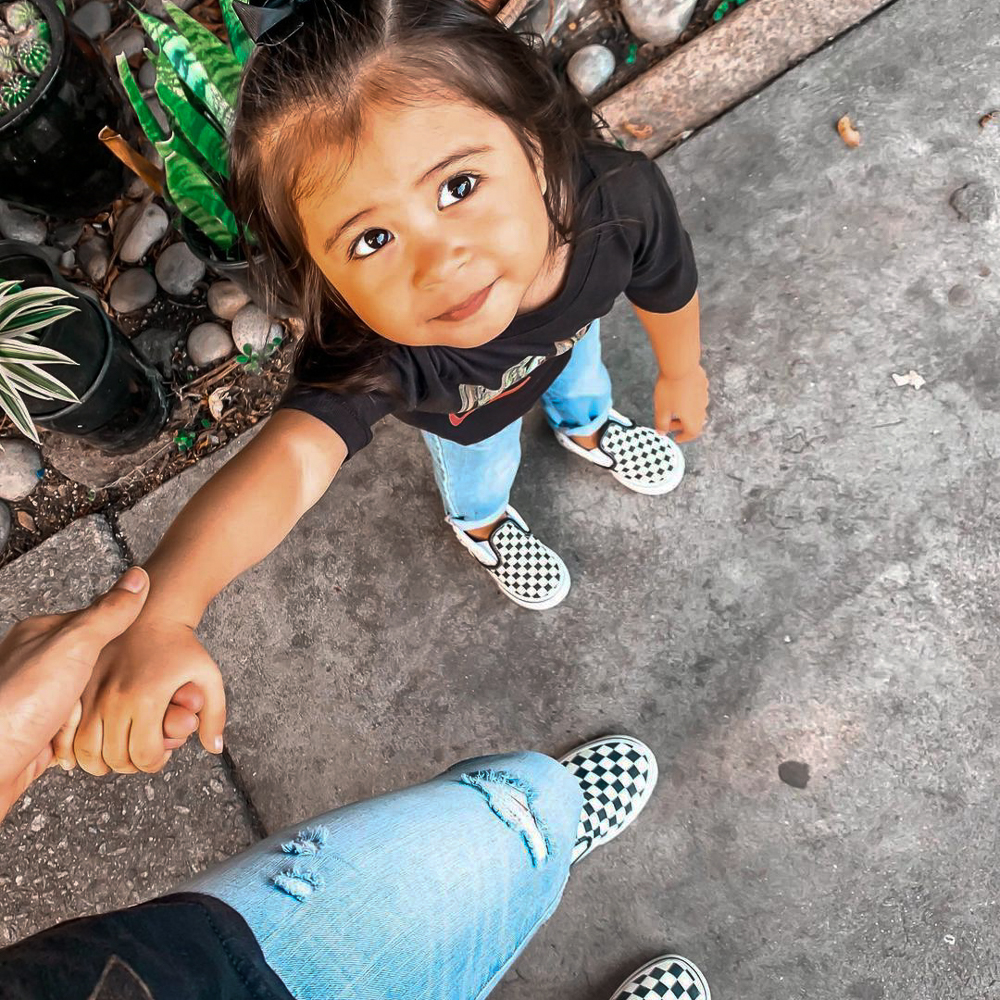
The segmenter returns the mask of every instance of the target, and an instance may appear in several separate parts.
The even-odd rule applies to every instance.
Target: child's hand
[[[222,735],[225,723],[225,696],[220,670],[187,625],[166,619],[140,619],[126,633],[104,650],[82,699],[83,716],[72,745],[79,766],[93,775],[104,775],[111,769],[123,773],[160,771],[171,754],[163,739],[168,707],[177,692],[193,685],[203,702],[200,711],[200,740],[207,751],[218,754],[222,749]]]
[[[681,442],[691,441],[699,436],[705,423],[708,400],[708,380],[704,370],[700,365],[681,378],[659,378],[654,389],[654,403],[655,429],[662,434],[677,432],[676,441]]]

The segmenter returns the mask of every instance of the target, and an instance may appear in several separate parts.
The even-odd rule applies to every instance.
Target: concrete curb
[[[700,35],[597,106],[616,136],[629,148],[655,157],[687,132],[699,128],[750,95],[830,41],[896,0],[801,0],[793,5],[782,0],[754,0]]]

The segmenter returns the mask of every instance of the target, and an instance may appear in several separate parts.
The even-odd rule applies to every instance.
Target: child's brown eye
[[[389,231],[382,229],[369,229],[364,232],[353,245],[351,253],[352,257],[365,257],[371,255],[392,241],[393,237]]]
[[[439,192],[439,207],[444,208],[468,197],[478,185],[480,178],[476,174],[464,173],[452,177],[443,184]]]

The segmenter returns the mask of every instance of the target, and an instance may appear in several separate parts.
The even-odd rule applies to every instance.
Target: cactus
[[[5,111],[13,109],[23,102],[32,90],[35,82],[33,78],[20,74],[11,77],[0,86],[0,102],[4,107]]]
[[[0,80],[5,80],[19,72],[19,68],[14,46],[10,45],[0,45]]]
[[[35,5],[28,0],[17,0],[8,5],[5,11],[5,18],[9,27],[16,32],[20,32],[42,19],[41,13]]]
[[[20,33],[15,40],[20,41],[24,41],[30,39],[40,39],[46,42],[51,42],[51,31],[47,22],[42,20],[29,26],[24,32]]]
[[[27,73],[36,77],[40,76],[48,64],[51,54],[50,44],[40,38],[23,40],[17,47],[17,60],[22,69]]]

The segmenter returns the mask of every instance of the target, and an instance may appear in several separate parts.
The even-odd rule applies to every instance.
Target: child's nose
[[[453,280],[471,257],[470,249],[466,241],[454,239],[443,239],[425,240],[416,248],[413,271],[413,284],[417,289],[426,290]]]

